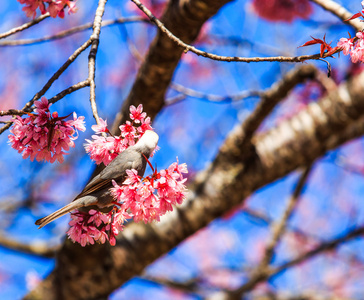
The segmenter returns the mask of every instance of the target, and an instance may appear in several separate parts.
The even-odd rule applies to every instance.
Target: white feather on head
[[[158,143],[159,138],[158,134],[153,131],[149,130],[147,130],[135,145],[138,148],[146,148],[150,150],[150,153],[154,152],[153,151],[156,147]]]

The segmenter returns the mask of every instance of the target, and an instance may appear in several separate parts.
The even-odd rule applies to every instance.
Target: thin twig
[[[12,35],[18,32],[20,32],[37,24],[50,16],[51,15],[47,12],[46,14],[42,15],[36,19],[22,25],[18,27],[11,29],[8,31],[4,33],[0,34],[0,39],[2,39]]]
[[[308,60],[318,60],[326,57],[325,53],[322,58],[319,54],[309,55],[305,55],[293,57],[278,56],[276,57],[254,57],[250,58],[242,57],[222,56],[200,50],[195,47],[191,45],[187,44],[177,37],[165,27],[163,23],[158,19],[138,0],[130,0],[137,5],[139,9],[145,13],[152,22],[175,43],[184,49],[185,53],[189,51],[201,56],[215,60],[222,61],[233,62],[231,61],[240,62],[247,62],[245,63],[256,62],[302,62]],[[342,50],[338,49],[336,53],[340,52]]]
[[[180,102],[186,99],[188,97],[184,94],[181,93],[177,95],[170,98],[166,99],[165,104],[166,102],[165,106],[170,106]]]
[[[133,42],[130,38],[128,34],[126,26],[122,25],[123,26],[119,26],[119,30],[123,32],[121,33],[125,35],[125,37],[126,43],[130,52],[130,53],[137,61],[142,62],[143,62],[143,57]]]
[[[347,10],[342,6],[334,1],[330,0],[310,0],[310,1],[315,3],[320,6],[324,9],[330,12],[335,15],[343,21],[344,21],[350,18],[353,14]],[[358,19],[354,19],[347,22],[346,23],[350,25],[357,31],[359,31],[363,29],[363,25],[362,24]]]
[[[220,103],[228,103],[245,99],[245,98],[254,97],[258,97],[262,95],[264,93],[261,91],[243,91],[239,93],[232,95],[222,96],[210,94],[206,94],[189,88],[183,86],[179,84],[171,82],[170,87],[174,90],[187,96],[204,100],[211,102]],[[171,105],[177,103],[175,102],[167,102],[166,105]]]
[[[20,116],[25,114],[27,112],[21,111],[23,110],[10,109],[6,111],[0,111],[0,116],[18,115]]]
[[[92,28],[94,24],[90,22],[85,24],[78,26],[65,30],[53,35],[47,36],[41,38],[31,39],[24,39],[20,40],[4,41],[0,42],[0,47],[10,46],[31,45],[46,42],[52,41],[64,38],[72,35]],[[114,20],[110,20],[102,21],[101,27],[106,27],[111,26],[116,24],[120,24],[136,22],[144,22],[150,24],[150,21],[143,17],[135,16],[131,17],[119,18]]]
[[[92,112],[97,124],[100,124],[99,118],[97,110],[96,99],[96,95],[95,88],[96,90],[95,79],[95,67],[96,69],[95,63],[99,42],[99,38],[101,29],[102,17],[104,13],[105,7],[107,0],[100,0],[96,11],[94,20],[93,25],[93,33],[90,38],[92,41],[90,52],[88,58],[88,67],[89,73],[88,77],[90,88],[90,100]]]

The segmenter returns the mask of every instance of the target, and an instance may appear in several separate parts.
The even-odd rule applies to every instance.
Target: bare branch
[[[223,103],[228,103],[237,101],[245,99],[251,97],[258,97],[262,95],[264,93],[261,91],[243,91],[239,93],[233,95],[219,96],[220,95],[207,94],[200,92],[190,88],[185,87],[182,85],[172,82],[170,86],[172,89],[186,96],[187,96],[204,100],[211,102],[222,104]],[[177,101],[166,101],[166,105],[170,106],[171,105],[177,103]]]
[[[187,95],[188,96],[211,102],[219,103],[220,104],[229,103],[233,101],[237,101],[245,99],[251,97],[259,96],[263,93],[260,91],[244,91],[234,95],[221,96],[217,95],[207,94],[185,87],[182,85],[177,83],[171,82],[170,88],[182,94],[180,94],[172,98],[167,100],[165,105],[170,106],[179,102],[186,99]],[[125,29],[126,40],[130,52],[133,57],[137,60],[141,62],[143,61],[143,58],[127,34]]]
[[[165,27],[163,23],[159,20],[138,0],[130,0],[134,3],[145,13],[154,24],[174,42],[179,46],[183,48],[185,53],[189,51],[201,56],[214,60],[232,62],[244,62],[246,63],[255,62],[302,62],[308,60],[322,60],[320,54],[309,55],[305,55],[293,57],[275,56],[277,57],[254,57],[250,58],[242,57],[222,56],[210,53],[200,50],[195,47],[184,42]],[[335,53],[342,51],[339,48]],[[325,53],[322,57],[326,57]]]
[[[170,106],[174,104],[178,103],[186,99],[188,97],[184,94],[183,93],[179,94],[173,97],[166,99],[166,103],[165,106]]]
[[[4,33],[0,34],[0,39],[2,39],[12,35],[16,33],[20,32],[37,24],[50,16],[51,15],[47,12],[46,14],[42,15],[36,19],[22,25],[18,27],[12,29]]]
[[[25,110],[31,107],[36,100],[40,99],[48,90],[51,86],[59,77],[69,66],[70,64],[74,62],[77,57],[91,45],[91,39],[87,41],[75,51],[59,69],[52,76],[47,82],[43,88],[37,93],[34,96],[31,101],[30,101],[24,106],[23,110]]]
[[[10,109],[6,111],[0,111],[0,116],[18,115],[20,116],[24,114],[25,114],[27,113],[21,110],[11,109]]]
[[[95,79],[95,71],[96,67],[95,62],[98,49],[100,32],[101,28],[102,17],[104,13],[105,7],[107,0],[99,0],[99,3],[95,15],[93,26],[93,33],[90,38],[92,41],[90,52],[88,58],[88,71],[89,69],[88,77],[90,88],[90,100],[92,112],[97,124],[100,123],[98,114],[97,110],[96,99],[96,95],[95,88],[96,90]]]
[[[6,41],[0,42],[0,47],[10,46],[31,45],[46,42],[52,41],[64,38],[72,35],[92,28],[94,24],[90,22],[83,25],[77,26],[60,32],[56,34],[39,38],[33,39],[28,39],[16,40]],[[101,22],[101,27],[106,27],[111,26],[117,24],[122,24],[136,22],[142,22],[150,24],[150,21],[142,17],[136,16],[132,17],[119,18],[114,20],[106,20]]]

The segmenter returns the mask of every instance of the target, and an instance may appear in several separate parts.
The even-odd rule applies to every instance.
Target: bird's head
[[[156,147],[158,143],[159,138],[158,134],[153,131],[149,130],[147,130],[139,140],[136,144],[135,146],[138,150],[139,148],[141,152],[149,157],[149,155],[153,152]]]

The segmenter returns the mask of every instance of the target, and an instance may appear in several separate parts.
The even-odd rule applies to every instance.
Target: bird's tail
[[[73,210],[77,209],[83,206],[82,203],[80,206],[80,203],[78,201],[74,201],[56,211],[51,214],[47,216],[37,220],[34,224],[39,225],[39,229],[43,227],[49,223]]]

